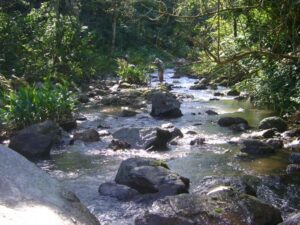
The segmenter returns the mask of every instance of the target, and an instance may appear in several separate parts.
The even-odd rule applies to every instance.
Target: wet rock
[[[197,193],[189,194],[184,194],[175,196],[167,197],[161,200],[156,201],[153,205],[150,213],[148,212],[145,216],[137,217],[135,225],[148,225],[152,224],[163,225],[167,224],[178,225],[184,224],[207,225],[217,224],[220,225],[271,225],[275,225],[282,222],[280,211],[272,206],[265,203],[252,196],[240,193],[230,188],[223,187],[225,188],[217,188],[211,191],[206,195],[202,195]]]
[[[208,110],[207,109],[206,114],[211,115],[218,115],[218,113],[212,110]]]
[[[78,101],[81,103],[88,103],[89,101],[89,97],[87,96],[88,95],[82,94],[78,96]]]
[[[51,149],[53,145],[53,141],[51,137],[42,134],[36,133],[21,133],[11,138],[10,142],[9,147],[19,153],[28,158],[43,157],[49,156],[50,152]]]
[[[205,78],[202,78],[198,83],[198,84],[203,85],[209,85],[210,82],[209,79]]]
[[[59,126],[64,130],[67,132],[73,131],[72,130],[77,128],[77,124],[75,118],[74,120],[70,120],[59,123]]]
[[[96,130],[92,129],[87,129],[89,130],[85,130],[79,131],[75,133],[74,134],[74,140],[79,140],[85,142],[96,142],[100,140],[100,138],[99,134]]]
[[[240,94],[240,92],[234,89],[231,90],[227,92],[227,96],[239,96]]]
[[[224,118],[220,118],[217,123],[221,126],[223,127],[227,127],[237,124],[244,124],[248,125],[248,122],[244,119],[240,117],[222,117]]]
[[[262,120],[259,125],[259,129],[265,129],[276,128],[279,132],[283,132],[287,130],[287,124],[284,120],[279,117],[273,116],[275,117],[269,117]]]
[[[290,218],[288,218],[283,222],[278,225],[299,225],[300,223],[300,213],[298,213],[294,215],[289,217]]]
[[[44,122],[36,124],[19,131],[16,135],[11,138],[9,146],[12,149],[29,158],[36,157],[41,157],[48,156],[53,145],[55,144],[59,144],[61,140],[62,136],[62,129],[54,122],[49,120]]]
[[[251,155],[262,155],[271,154],[275,152],[275,148],[272,145],[265,143],[262,141],[254,139],[245,139],[247,140],[242,140],[241,142],[244,147],[240,151]]]
[[[190,145],[193,145],[191,146],[196,145],[203,145],[205,142],[205,138],[198,137],[190,141]]]
[[[107,182],[109,183],[104,183],[100,185],[98,191],[101,195],[108,196],[116,198],[121,201],[127,201],[131,200],[138,195],[139,195],[139,192],[125,185],[117,184],[113,182]]]
[[[145,215],[137,217],[135,221],[135,225],[195,225],[195,224],[192,220],[179,217],[171,216],[165,216],[157,214],[153,214],[146,212]]]
[[[299,128],[295,128],[297,129],[294,129],[286,131],[283,133],[282,134],[283,137],[287,137],[289,138],[296,137],[300,137],[300,130]]]
[[[180,108],[181,103],[178,101],[174,95],[160,92],[153,95],[152,100],[152,109],[150,115],[154,117],[163,118],[174,118],[181,117],[182,115]]]
[[[248,123],[245,119],[238,117],[222,117],[224,118],[220,118],[217,123],[221,126],[223,127],[227,127],[232,130],[237,132],[244,131],[248,129],[249,129],[249,127]]]
[[[228,187],[234,188],[236,190],[241,193],[245,193],[256,197],[258,188],[261,183],[261,182],[260,178],[254,176],[248,175],[242,175],[244,176],[236,177],[228,177],[208,176],[203,178],[200,182],[196,190],[197,193],[204,195],[206,195],[217,187],[220,189]]]
[[[289,160],[292,164],[300,164],[300,153],[291,153]]]
[[[219,101],[221,99],[217,98],[210,98],[209,101]]]
[[[31,224],[45,224],[45,220],[47,224],[53,224],[68,225],[72,224],[85,225],[99,225],[99,222],[79,200],[74,193],[71,192],[63,185],[33,164],[17,153],[1,145],[0,146],[0,196],[1,208],[0,212],[1,224],[12,224],[16,225]]]
[[[300,164],[292,164],[288,165],[286,170],[287,174],[300,174]]]
[[[128,100],[124,99],[119,96],[115,95],[108,95],[110,96],[106,96],[102,98],[100,102],[102,105],[109,106],[124,106],[131,105],[131,102]]]
[[[208,89],[207,85],[201,84],[197,84],[192,86],[191,85],[190,90],[207,90]]]
[[[224,93],[219,92],[215,92],[214,95],[214,96],[219,97],[220,96],[224,96]]]
[[[166,130],[171,133],[171,138],[172,140],[178,137],[178,138],[182,138],[184,136],[182,132],[179,128],[173,127],[171,128],[166,128],[162,130]]]
[[[122,162],[119,168],[115,179],[116,183],[125,185],[130,187],[134,189],[143,194],[148,193],[158,193],[161,197],[163,196],[174,195],[182,193],[187,193],[189,186],[189,180],[186,178],[180,176],[169,169],[165,162],[159,160],[147,158],[130,158]]]
[[[267,140],[266,139],[266,143],[270,145],[275,149],[279,149],[283,148],[283,141],[277,138],[272,138]]]
[[[185,133],[188,135],[197,135],[197,132],[192,130],[190,130]]]
[[[270,128],[272,129],[268,129],[257,132],[254,132],[250,134],[250,137],[254,139],[269,138],[270,138],[274,137],[277,130],[278,129]]]
[[[119,150],[130,149],[131,147],[132,146],[128,143],[124,141],[116,140],[112,140],[109,146],[108,147],[113,150],[115,151]]]
[[[130,144],[132,148],[137,149],[147,149],[151,148],[153,150],[161,150],[166,149],[167,145],[168,142],[179,135],[180,135],[181,131],[176,128],[172,128],[170,131],[166,129],[154,128],[122,128],[114,133],[113,132],[113,137],[122,141],[124,141]]]

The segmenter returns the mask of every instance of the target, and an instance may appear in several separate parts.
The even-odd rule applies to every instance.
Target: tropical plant
[[[12,91],[4,97],[5,106],[2,108],[1,113],[4,119],[6,126],[13,129],[19,129],[29,125],[49,119],[59,122],[69,119],[72,115],[73,110],[75,105],[73,95],[68,89],[68,84],[57,84],[53,85],[49,80],[43,83],[35,86],[25,86],[20,88],[16,91]]]
[[[118,68],[117,73],[117,74],[120,78],[126,82],[133,84],[145,84],[147,83],[147,79],[146,72],[145,68],[141,68],[132,64],[130,64],[126,61],[128,60],[121,59],[117,59]]]

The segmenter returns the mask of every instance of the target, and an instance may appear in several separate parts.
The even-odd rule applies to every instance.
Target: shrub
[[[66,120],[72,116],[72,112],[74,109],[74,99],[72,93],[68,89],[68,84],[59,84],[53,85],[51,82],[47,81],[39,86],[25,86],[16,91],[12,91],[7,95],[3,97],[3,101],[5,105],[1,112],[3,118],[6,126],[11,129],[19,129],[29,125],[49,119],[53,120],[57,122]]]
[[[129,64],[126,60],[122,59],[117,59],[118,69],[116,74],[126,82],[133,84],[146,84],[147,82],[147,78],[145,74],[145,69],[140,68],[140,67]]]

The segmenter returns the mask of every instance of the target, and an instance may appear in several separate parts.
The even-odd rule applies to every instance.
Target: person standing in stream
[[[154,62],[155,66],[156,65],[158,69],[158,76],[160,83],[162,83],[164,79],[164,65],[163,61],[158,58],[156,58]]]

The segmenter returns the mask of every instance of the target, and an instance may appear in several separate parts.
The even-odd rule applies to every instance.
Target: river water
[[[185,98],[181,106],[183,117],[169,120],[157,120],[149,116],[150,105],[147,110],[133,118],[118,117],[115,113],[118,109],[99,107],[95,106],[88,109],[82,109],[81,113],[89,119],[81,123],[79,127],[102,129],[98,126],[107,127],[108,131],[112,132],[122,127],[157,127],[167,123],[172,123],[181,130],[184,134],[188,131],[196,131],[199,136],[206,138],[206,144],[195,147],[189,145],[190,140],[195,136],[187,135],[179,141],[179,145],[170,147],[170,151],[160,152],[147,152],[142,150],[114,151],[107,148],[112,137],[103,137],[100,142],[88,144],[82,143],[77,143],[64,149],[55,150],[52,154],[50,159],[38,162],[38,166],[47,171],[54,177],[60,180],[68,187],[77,194],[80,199],[100,221],[102,225],[133,225],[134,218],[145,211],[146,206],[135,202],[120,202],[113,198],[98,195],[98,188],[101,183],[113,180],[121,161],[127,158],[136,156],[151,157],[166,160],[171,169],[191,180],[191,192],[196,191],[199,187],[203,178],[209,176],[215,176],[238,177],[246,174],[262,177],[275,177],[272,181],[272,185],[276,184],[275,178],[285,174],[285,169],[287,165],[287,155],[282,151],[270,156],[262,158],[241,158],[237,156],[239,149],[236,145],[228,144],[229,140],[241,136],[226,128],[219,127],[216,123],[221,116],[240,116],[246,119],[252,127],[256,127],[262,118],[272,115],[273,113],[267,110],[256,109],[248,101],[237,101],[230,97],[218,97],[221,101],[210,101],[215,91],[209,89],[193,91],[188,89],[196,80],[186,77],[172,79],[175,70],[167,70],[165,76],[166,82],[177,85],[171,92],[192,95],[194,98]],[[285,193],[274,193],[266,184],[261,193],[266,197],[269,202],[287,212],[295,211],[300,205],[290,202],[291,195],[287,197]],[[218,116],[209,116],[204,112],[209,109],[219,112]],[[299,186],[293,184],[285,186],[286,190],[291,192]],[[226,92],[225,88],[219,87],[217,92]],[[151,86],[159,85],[154,79]]]

